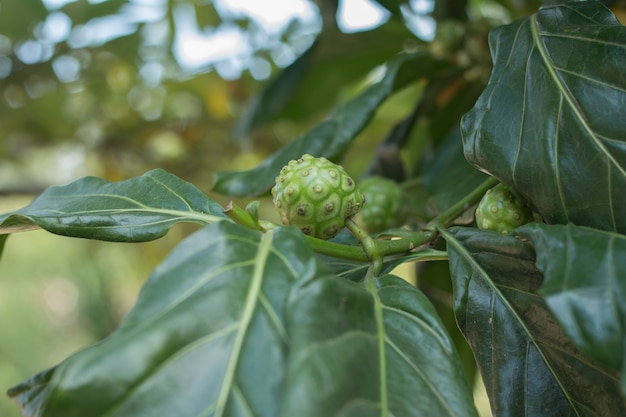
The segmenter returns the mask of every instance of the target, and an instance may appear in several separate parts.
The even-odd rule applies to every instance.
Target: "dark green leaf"
[[[626,30],[605,6],[595,0],[544,6],[534,15],[491,32],[490,41],[494,67],[488,86],[473,108],[463,119],[464,151],[468,160],[478,168],[490,173],[511,187],[543,216],[548,223],[573,223],[611,231],[626,232],[626,207],[623,203],[623,191],[626,187],[626,120],[623,116],[626,100]]]
[[[624,326],[626,317],[626,236],[573,225],[556,225],[552,226],[531,224],[520,230],[521,234],[529,239],[534,246],[537,254],[537,267],[544,273],[545,279],[539,291],[546,296],[546,303],[576,346],[595,359],[617,370],[623,370],[626,333]]]
[[[590,416],[605,417],[626,415],[626,403],[620,392],[619,375],[578,351],[564,333],[536,291],[542,280],[542,273],[536,269],[534,251],[530,245],[515,237],[469,228],[457,228],[443,233],[447,241],[453,283],[455,310],[459,325],[473,349],[487,389],[494,415],[507,416],[551,417],[556,416]]]
[[[445,139],[438,147],[433,159],[427,163],[421,176],[431,194],[429,201],[436,212],[441,212],[452,206],[469,192],[479,186],[486,178],[485,174],[473,168],[464,158],[462,150],[460,132],[457,125],[457,129],[453,129]]]
[[[235,131],[236,137],[243,137],[255,128],[279,116],[287,104],[292,100],[294,92],[297,89],[310,66],[318,43],[316,42],[296,60],[282,71],[264,87],[260,94],[254,98],[237,124]]]
[[[355,416],[477,416],[471,394],[463,374],[459,358],[433,307],[422,293],[399,278],[385,275],[375,282],[367,281],[365,286],[332,277],[318,279],[303,287],[290,298],[287,323],[291,344],[284,404],[280,415],[286,417]]]
[[[181,222],[209,223],[225,217],[221,206],[208,197],[194,186],[167,172],[157,169],[136,178],[114,183],[95,177],[86,177],[64,186],[50,187],[25,208],[0,216],[0,234],[4,234],[40,228],[56,234],[68,236],[111,241],[131,241],[135,242],[152,240],[163,236],[175,224]]]
[[[120,328],[105,340],[70,357],[54,369],[43,373],[10,390],[9,394],[24,408],[25,415],[40,417],[111,417],[174,416],[178,417],[251,415],[277,417],[283,388],[288,337],[284,321],[284,305],[292,286],[299,280],[309,280],[321,274],[303,235],[293,228],[278,228],[264,235],[232,223],[220,222],[202,229],[180,244],[155,271],[143,288],[136,305],[122,323]]]
[[[293,63],[277,75],[263,90],[247,110],[237,128],[237,134],[244,135],[257,126],[278,118],[285,118],[291,120],[310,120],[311,116],[325,112],[336,104],[337,100],[346,89],[361,81],[372,69],[385,63],[400,51],[404,42],[414,37],[400,21],[391,21],[373,30],[355,33],[344,33],[332,25],[325,27],[311,47]]]
[[[367,88],[355,98],[341,106],[328,118],[275,153],[254,169],[241,172],[220,172],[215,175],[214,191],[233,196],[249,196],[262,194],[271,187],[280,169],[290,161],[308,153],[318,157],[323,156],[329,158],[336,157],[345,151],[356,137],[366,126],[384,100],[395,91],[413,81],[448,66],[426,53],[400,54],[388,62],[383,79]]]

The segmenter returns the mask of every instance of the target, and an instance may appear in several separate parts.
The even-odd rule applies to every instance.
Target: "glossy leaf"
[[[521,229],[520,233],[531,241],[537,253],[537,267],[545,274],[545,280],[539,291],[546,297],[546,303],[576,346],[595,359],[614,369],[623,371],[624,363],[626,332],[624,326],[626,316],[626,236],[573,225],[548,225],[531,224]]]
[[[536,14],[493,31],[489,39],[494,66],[489,83],[473,109],[463,117],[464,152],[470,162],[510,186],[550,223],[573,223],[611,231],[626,232],[626,207],[623,203],[623,191],[626,186],[626,119],[622,116],[626,103],[626,30],[606,7],[594,1],[544,5]]]
[[[240,172],[220,172],[215,175],[214,191],[233,196],[249,196],[263,194],[272,186],[280,169],[290,161],[308,153],[318,157],[322,156],[332,158],[342,154],[369,122],[382,102],[395,91],[411,82],[436,71],[444,69],[448,66],[426,53],[401,54],[388,61],[383,79],[368,87],[356,97],[338,108],[328,118],[275,153],[254,169]]]
[[[226,221],[205,227],[182,243],[154,272],[142,290],[137,303],[116,332],[102,342],[73,355],[58,366],[37,375],[8,391],[28,416],[98,416],[135,417],[159,415],[194,416],[279,416],[386,415],[419,416],[432,411],[441,416],[476,416],[472,396],[457,355],[431,304],[423,294],[397,277],[386,276],[365,286],[324,273],[325,269],[315,260],[302,234],[292,228],[278,228],[263,234]]]
[[[157,169],[136,178],[114,183],[95,177],[86,177],[75,181],[67,185],[50,187],[42,193],[29,205],[19,210],[0,216],[0,234],[4,234],[41,228],[53,233],[68,236],[111,241],[129,241],[136,242],[152,240],[163,236],[175,224],[181,222],[192,222],[204,224],[225,218],[221,206],[204,194],[194,186],[167,172]]]
[[[453,279],[454,305],[458,323],[474,352],[485,383],[494,415],[501,416],[590,416],[605,417],[626,415],[626,403],[620,392],[618,373],[601,365],[577,350],[565,334],[537,291],[542,281],[542,274],[535,266],[534,250],[529,244],[515,237],[471,228],[456,228],[444,233],[448,246],[451,274]]]
[[[425,296],[411,285],[394,276],[384,276],[375,282],[368,282],[363,286],[350,281],[329,277],[312,281],[294,293],[287,307],[287,328],[292,340],[286,382],[286,392],[280,417],[355,416],[473,416],[477,415],[469,387],[465,380],[458,355],[434,309]]]
[[[291,228],[279,228],[264,235],[229,222],[219,222],[200,230],[179,245],[154,272],[141,291],[138,301],[116,332],[101,342],[71,356],[54,369],[44,372],[10,390],[9,394],[24,408],[24,414],[30,416],[94,417],[191,416],[236,416],[247,415],[277,417],[282,392],[288,337],[284,321],[284,304],[292,286],[300,280],[309,280],[324,272],[315,261],[302,234]]]

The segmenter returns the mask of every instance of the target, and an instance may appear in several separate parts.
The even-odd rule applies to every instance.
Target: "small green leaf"
[[[573,223],[611,231],[626,232],[626,207],[623,203],[623,191],[626,187],[626,119],[622,116],[626,103],[626,61],[626,29],[601,2],[593,1],[572,2],[544,5],[536,14],[493,31],[489,38],[494,64],[489,84],[473,108],[462,120],[465,156],[473,165],[491,174],[510,187],[550,223]]]
[[[293,228],[277,228],[265,234],[228,222],[218,222],[200,230],[182,242],[154,272],[143,288],[136,304],[117,330],[105,340],[71,356],[55,368],[44,372],[8,391],[29,417],[138,417],[171,416],[181,417],[254,415],[260,417],[276,417],[280,406],[289,340],[285,323],[285,304],[292,287],[302,280],[307,281],[324,274],[323,266],[315,261],[303,235]]]
[[[316,279],[295,292],[288,305],[287,322],[291,345],[284,402],[280,417],[358,416],[477,416],[468,385],[465,380],[457,353],[432,306],[425,296],[414,287],[394,276],[383,276],[375,282],[369,281],[363,285],[329,276]]]
[[[535,256],[532,246],[513,236],[506,236],[493,232],[461,227],[442,232],[447,241],[453,285],[455,314],[460,327],[473,350],[490,398],[493,415],[542,417],[565,416],[592,416],[601,417],[626,415],[626,402],[621,394],[618,373],[597,363],[576,349],[560,327],[537,290],[542,281],[542,274],[535,266]]]
[[[240,172],[220,172],[215,175],[214,191],[228,195],[243,197],[263,194],[270,189],[281,168],[291,160],[296,159],[307,153],[317,157],[323,156],[331,159],[343,153],[369,122],[382,102],[395,91],[411,82],[436,71],[444,69],[448,66],[427,53],[416,54],[399,54],[388,62],[382,80],[370,86],[355,98],[341,106],[325,120],[275,153],[254,169]]]
[[[576,346],[593,358],[616,370],[624,371],[626,331],[624,327],[626,318],[626,236],[573,225],[552,225],[530,224],[519,229],[519,233],[531,241],[537,253],[537,267],[545,274],[545,280],[539,291],[546,296],[546,303]]]
[[[157,169],[136,178],[114,183],[95,177],[86,177],[64,186],[49,187],[29,205],[19,210],[0,216],[0,234],[4,234],[41,228],[53,233],[68,236],[111,241],[121,241],[136,242],[152,240],[163,236],[175,224],[181,222],[191,222],[205,224],[220,220],[225,217],[221,206],[204,194],[194,186],[167,172]]]

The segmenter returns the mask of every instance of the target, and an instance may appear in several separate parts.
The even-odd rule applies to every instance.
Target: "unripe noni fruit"
[[[364,198],[353,180],[341,166],[337,165],[322,157],[318,159],[306,153],[299,159],[291,161],[281,169],[280,173],[276,178],[276,184],[271,190],[274,204],[280,213],[282,224],[297,226],[304,234],[323,239],[333,238],[345,225],[345,220],[354,216],[360,209],[364,202]]]
[[[508,234],[518,227],[534,220],[532,211],[526,206],[512,193],[508,187],[503,184],[499,184],[487,191],[479,203],[475,213],[476,223],[480,229],[496,231],[502,234]]]
[[[365,204],[354,220],[370,233],[378,233],[391,228],[402,226],[408,217],[407,203],[405,200],[402,188],[395,181],[385,178],[377,176],[373,176],[359,182],[359,188],[365,199]]]

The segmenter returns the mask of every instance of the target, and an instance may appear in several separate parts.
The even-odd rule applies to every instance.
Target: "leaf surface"
[[[167,172],[157,169],[135,178],[115,183],[94,177],[85,177],[63,186],[56,186],[48,188],[29,205],[19,210],[0,216],[0,234],[4,234],[41,228],[53,233],[68,236],[101,240],[137,242],[156,239],[163,236],[175,224],[181,222],[192,222],[204,224],[225,218],[222,207],[199,190],[194,186]]]
[[[611,231],[626,232],[626,207],[623,203],[623,191],[626,186],[626,119],[622,116],[626,101],[626,29],[601,2],[585,1],[543,5],[536,14],[497,29],[490,34],[489,40],[494,66],[488,85],[474,107],[462,120],[465,156],[476,167],[491,174],[509,186],[540,213],[548,223],[573,223]]]
[[[448,65],[426,53],[398,54],[386,64],[384,76],[381,80],[362,91],[358,96],[337,108],[329,117],[279,150],[258,166],[248,171],[216,173],[213,190],[226,195],[243,197],[263,194],[271,188],[280,169],[292,159],[296,159],[307,153],[319,157],[323,156],[331,159],[342,154],[357,136],[367,125],[383,101],[395,91],[409,83],[433,72],[445,69]]]
[[[470,191],[485,181],[487,175],[475,169],[464,159],[461,144],[462,139],[458,127],[452,130],[438,147],[433,159],[425,166],[422,176],[424,182],[430,192],[429,201],[437,212],[441,212],[452,206]]]
[[[315,260],[302,234],[293,228],[278,228],[264,235],[229,222],[219,222],[202,229],[181,243],[154,272],[143,288],[136,304],[117,330],[105,340],[71,356],[57,367],[42,373],[10,390],[9,394],[21,405],[28,416],[98,417],[187,416],[278,416],[288,339],[284,322],[284,304],[292,286],[299,280],[310,280],[324,271]]]
[[[227,222],[219,222],[202,229],[181,243],[148,279],[133,309],[114,333],[100,343],[74,354],[56,367],[46,370],[8,391],[29,417],[77,416],[137,417],[158,415],[187,416],[394,416],[418,416],[433,412],[441,416],[476,416],[472,396],[455,350],[432,305],[421,292],[397,277],[385,276],[364,286],[329,274],[315,258],[301,233],[293,228],[277,228],[264,234]]]
[[[316,280],[304,286],[294,294],[289,303],[287,325],[291,340],[291,350],[285,387],[287,388],[280,417],[355,416],[401,416],[406,417],[430,415],[443,416],[477,416],[470,390],[466,383],[459,357],[433,307],[424,295],[415,288],[399,278],[389,275],[362,285],[346,280],[329,277]]]
[[[473,350],[490,398],[493,414],[499,416],[594,416],[601,417],[626,415],[626,403],[620,392],[618,373],[594,361],[575,348],[547,307],[543,298],[536,293],[543,275],[535,266],[534,250],[530,245],[514,237],[471,228],[455,228],[448,232],[443,232],[447,242],[453,284],[455,313],[460,327]]]
[[[612,368],[623,372],[626,334],[624,327],[626,317],[626,236],[573,225],[551,225],[530,224],[518,231],[531,241],[537,252],[537,267],[544,273],[545,279],[539,290],[545,297],[548,306],[573,342],[584,352],[600,362]]]

